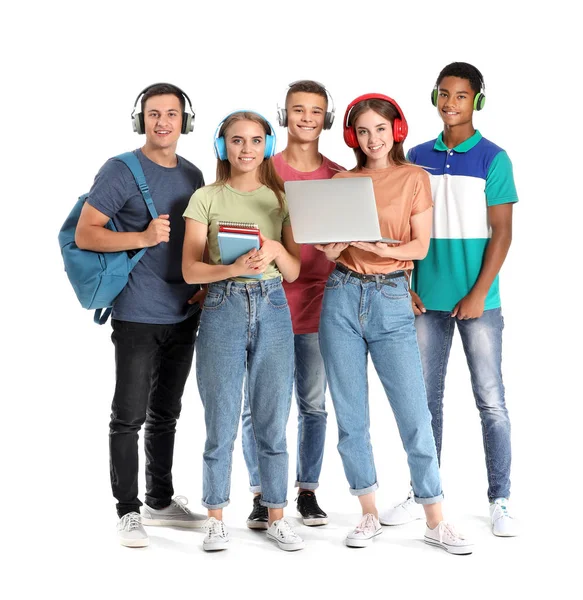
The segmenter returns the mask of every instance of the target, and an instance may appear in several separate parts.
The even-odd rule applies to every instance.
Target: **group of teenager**
[[[117,503],[119,541],[127,547],[144,547],[150,542],[143,525],[205,527],[204,550],[227,550],[230,542],[222,511],[229,503],[233,451],[240,420],[253,504],[246,526],[261,530],[284,551],[304,549],[304,541],[284,516],[288,489],[287,424],[294,387],[298,409],[296,477],[298,511],[305,526],[326,526],[329,518],[316,499],[324,453],[327,419],[324,393],[329,389],[338,426],[338,447],[351,493],[361,501],[362,517],[344,541],[350,547],[365,547],[388,526],[425,518],[425,541],[455,554],[471,554],[473,544],[442,516],[443,493],[439,468],[442,443],[444,382],[454,330],[459,329],[482,425],[492,532],[498,536],[516,536],[518,526],[509,511],[511,447],[501,370],[502,319],[498,275],[511,243],[512,206],[517,199],[509,156],[473,127],[473,112],[484,108],[485,92],[482,74],[470,64],[455,62],[443,68],[430,96],[445,126],[437,138],[404,152],[408,123],[396,100],[382,94],[365,94],[349,104],[342,123],[344,142],[355,151],[356,166],[348,171],[319,153],[319,135],[334,125],[335,107],[329,91],[319,82],[304,80],[289,84],[285,100],[277,109],[278,125],[287,129],[287,146],[275,154],[275,131],[266,118],[251,110],[227,114],[215,131],[216,182],[205,186],[201,171],[176,153],[178,138],[192,131],[194,116],[187,94],[172,84],[154,84],[139,93],[132,115],[135,130],[146,135],[145,145],[136,151],[159,216],[152,220],[129,168],[115,158],[107,161],[96,176],[76,229],[77,246],[98,252],[148,248],[113,307],[112,322],[116,362],[116,384],[110,422],[110,467],[112,490]],[[295,243],[282,181],[332,178],[371,177],[382,236],[402,243],[360,242],[302,245]],[[378,484],[371,444],[367,374],[369,354],[393,411],[410,468],[410,495],[400,504],[379,515],[374,497]],[[204,409],[206,436],[203,457],[203,516],[189,511],[185,497],[174,495],[171,473],[176,425],[196,340],[196,379]],[[218,242],[218,221],[249,222],[259,225],[262,245],[223,265]],[[138,498],[138,433],[144,425],[146,489],[144,505]],[[117,232],[104,227],[112,218]]]

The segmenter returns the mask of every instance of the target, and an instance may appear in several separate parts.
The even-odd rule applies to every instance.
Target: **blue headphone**
[[[223,118],[217,127],[214,136],[214,146],[215,156],[220,160],[227,160],[228,156],[227,155],[226,144],[224,136],[218,136],[221,127],[228,118],[233,115],[239,113],[249,112],[259,116],[268,124],[271,133],[265,135],[265,143],[264,158],[269,158],[274,157],[276,145],[276,137],[274,129],[270,122],[258,112],[249,110],[238,110],[230,113]]]

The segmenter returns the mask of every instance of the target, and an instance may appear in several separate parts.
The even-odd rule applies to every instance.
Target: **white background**
[[[579,551],[581,482],[580,292],[581,168],[581,76],[577,20],[565,2],[519,4],[511,2],[364,2],[343,6],[330,2],[118,2],[93,3],[30,2],[2,13],[2,122],[3,285],[2,302],[3,362],[1,460],[3,518],[0,523],[7,598],[122,598],[135,594],[143,598],[259,596],[277,598],[326,594],[330,597],[399,596],[497,598],[575,595],[575,554]],[[179,153],[201,167],[208,183],[214,181],[213,132],[226,112],[247,106],[275,121],[277,101],[283,102],[288,82],[307,77],[325,82],[337,104],[337,123],[321,139],[322,152],[349,168],[354,164],[352,152],[341,142],[343,108],[357,95],[376,91],[396,98],[411,125],[406,148],[438,135],[441,123],[429,100],[436,76],[446,63],[462,60],[475,64],[485,74],[487,106],[474,120],[481,133],[509,151],[521,202],[515,207],[514,240],[500,280],[505,314],[504,373],[513,431],[513,506],[525,529],[520,539],[498,539],[490,535],[481,430],[458,337],[455,341],[447,379],[443,468],[446,516],[477,542],[471,557],[455,557],[422,544],[422,522],[384,532],[371,548],[355,552],[343,547],[344,534],[358,521],[358,501],[349,495],[336,446],[337,434],[331,401],[326,452],[318,498],[332,521],[327,528],[299,530],[308,542],[305,551],[286,555],[244,526],[251,499],[238,439],[234,459],[231,504],[224,515],[233,537],[229,552],[203,554],[201,533],[154,529],[148,550],[131,550],[118,546],[108,470],[108,418],[114,382],[114,362],[109,325],[99,328],[79,305],[63,271],[56,234],[77,197],[88,190],[98,169],[109,157],[144,144],[132,131],[129,117],[136,94],[149,83],[171,81],[189,93],[196,111],[195,132],[180,139]],[[408,472],[394,421],[374,371],[370,373],[372,436],[380,485],[379,507],[401,500],[407,492]],[[175,454],[175,488],[200,512],[203,414],[193,376],[184,395]],[[289,423],[290,470],[289,515],[294,517],[295,405]],[[285,146],[285,131],[278,127],[278,150]]]

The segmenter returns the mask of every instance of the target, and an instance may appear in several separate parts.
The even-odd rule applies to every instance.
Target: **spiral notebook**
[[[253,249],[260,249],[260,235],[258,225],[254,223],[227,221],[218,221],[219,230],[217,236],[222,265],[226,265],[234,263],[239,257]],[[262,278],[262,274],[255,275],[246,275],[242,277],[249,278],[258,279]]]

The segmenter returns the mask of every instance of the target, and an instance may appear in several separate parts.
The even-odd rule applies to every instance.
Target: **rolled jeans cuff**
[[[287,499],[285,502],[281,503],[273,503],[267,502],[265,501],[261,498],[259,502],[263,506],[270,508],[276,509],[280,508],[284,508],[288,505]]]
[[[207,508],[209,510],[216,510],[221,509],[229,505],[230,501],[228,500],[225,502],[218,504],[213,505],[206,503],[203,499],[201,502],[203,507]]]
[[[360,496],[368,494],[373,492],[377,490],[379,486],[378,487],[378,483],[374,483],[373,485],[366,488],[357,490],[351,489],[349,490],[352,495],[356,496]]]
[[[317,482],[302,482],[296,481],[295,486],[296,488],[300,488],[306,490],[315,490],[319,487],[319,483]]]
[[[420,498],[414,495],[414,499],[417,504],[425,505],[426,504],[432,504],[439,503],[443,501],[444,497],[443,493],[431,498]]]
[[[259,485],[257,486],[251,486],[249,487],[249,491],[253,493],[261,493],[261,486]]]

